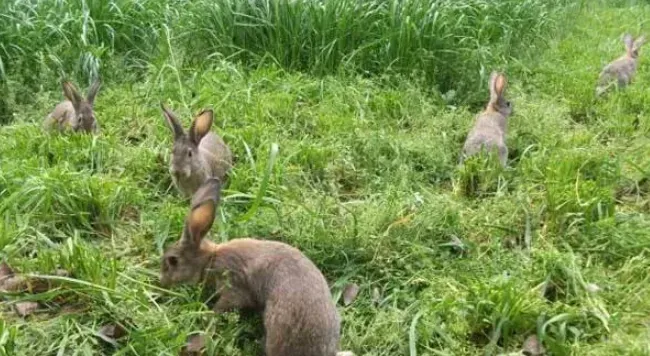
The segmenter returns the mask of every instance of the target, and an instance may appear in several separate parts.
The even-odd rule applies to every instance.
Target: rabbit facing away
[[[49,115],[45,118],[43,126],[48,131],[57,131],[62,132],[70,129],[75,132],[98,133],[100,128],[95,116],[93,107],[95,98],[100,88],[101,84],[97,79],[88,90],[86,99],[81,95],[73,83],[66,81],[62,82],[63,92],[67,100],[60,102]]]
[[[492,72],[489,83],[490,95],[490,99],[484,111],[477,116],[474,126],[470,131],[465,141],[461,158],[461,164],[465,158],[478,153],[483,150],[497,150],[499,159],[502,166],[506,166],[508,154],[508,149],[506,145],[506,139],[508,118],[513,112],[513,104],[504,97],[507,81],[505,75],[497,72]]]
[[[327,282],[318,268],[297,249],[280,242],[243,238],[217,244],[205,238],[212,225],[220,198],[220,181],[212,178],[204,183],[193,196],[190,210],[180,240],[166,250],[161,261],[161,286],[168,287],[173,285],[204,283],[220,295],[213,309],[217,313],[240,309],[248,309],[262,312],[265,331],[265,356],[299,355],[304,356],[333,356],[353,355],[349,352],[337,352],[340,335],[340,318],[333,302]]]
[[[645,43],[645,36],[640,36],[635,40],[631,34],[624,34],[623,41],[627,52],[622,56],[605,66],[603,70],[601,71],[596,89],[596,95],[599,96],[608,91],[611,87],[615,86],[619,88],[623,88],[629,85],[632,81],[636,73],[640,47]]]
[[[203,110],[195,117],[187,134],[183,129],[178,118],[175,113],[168,109],[161,102],[161,107],[164,115],[174,136],[174,141],[171,156],[171,160],[169,169],[174,183],[180,192],[187,197],[191,197],[207,178],[214,177],[223,181],[232,165],[232,153],[221,137],[210,131],[213,121],[213,110]]]

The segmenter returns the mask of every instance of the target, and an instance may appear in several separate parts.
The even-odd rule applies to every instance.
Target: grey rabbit
[[[611,87],[616,86],[619,88],[623,88],[629,85],[632,81],[636,73],[640,47],[645,43],[645,37],[641,36],[634,40],[631,34],[625,34],[623,39],[626,49],[626,53],[622,56],[608,64],[604,68],[600,73],[596,90],[596,95],[599,96],[608,91]]]
[[[212,176],[223,181],[232,166],[232,153],[221,137],[210,131],[213,121],[213,110],[203,110],[194,119],[187,134],[183,129],[176,115],[161,103],[161,107],[164,115],[174,136],[174,141],[171,156],[170,171],[174,184],[184,196],[191,197],[202,184],[206,180]]]
[[[496,72],[492,72],[489,83],[490,95],[490,99],[484,111],[477,116],[475,123],[468,135],[465,141],[461,158],[461,163],[465,158],[478,153],[483,150],[497,150],[501,165],[505,167],[507,163],[508,153],[508,149],[506,145],[506,140],[508,117],[512,115],[514,108],[512,103],[504,97],[507,81],[504,74]]]
[[[44,129],[50,131],[54,130],[62,132],[70,129],[75,132],[99,133],[100,128],[95,116],[94,109],[94,101],[101,85],[100,81],[97,78],[88,90],[87,97],[84,99],[72,82],[66,81],[62,82],[63,92],[67,100],[60,102],[54,109],[45,119],[43,125]]]
[[[326,280],[318,268],[299,250],[284,243],[247,238],[241,238],[218,244],[205,238],[213,223],[220,198],[220,181],[212,177],[202,185],[193,196],[191,205],[180,240],[166,250],[162,257],[160,281],[163,288],[174,285],[204,283],[220,295],[212,310],[218,313],[241,309],[248,309],[262,312],[265,331],[265,356],[271,356],[351,356],[351,352],[337,352],[340,335],[340,319]]]

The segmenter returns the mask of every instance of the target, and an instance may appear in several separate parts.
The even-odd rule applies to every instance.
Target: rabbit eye
[[[188,150],[188,157],[192,157],[192,150]]]
[[[172,267],[176,267],[178,263],[178,261],[177,257],[173,256],[169,256],[167,259],[167,262],[168,266]]]

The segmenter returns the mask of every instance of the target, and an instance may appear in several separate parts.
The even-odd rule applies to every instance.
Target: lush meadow
[[[55,277],[63,286],[41,293],[4,294],[0,302],[0,355],[177,355],[189,334],[206,333],[208,355],[252,355],[260,351],[260,318],[234,313],[215,316],[203,302],[200,288],[158,288],[159,258],[165,246],[179,237],[188,204],[172,186],[168,168],[172,137],[158,106],[162,100],[181,114],[185,124],[203,107],[215,108],[215,129],[235,152],[236,162],[225,190],[212,237],[217,242],[250,235],[283,241],[298,247],[319,266],[329,281],[343,320],[341,348],[362,355],[466,355],[517,353],[528,336],[537,335],[550,355],[646,355],[650,353],[650,216],[650,68],[643,50],[636,85],[598,101],[592,95],[601,66],[623,53],[622,34],[647,32],[650,5],[643,1],[488,0],[391,0],[387,1],[317,0],[184,1],[180,0],[7,0],[0,4],[0,256],[19,272],[45,275],[64,268],[71,277]],[[503,170],[477,159],[462,169],[457,164],[464,138],[488,96],[487,79],[492,68],[504,70],[509,76],[509,95],[516,108],[509,125],[509,167]],[[103,132],[98,136],[45,134],[40,127],[43,118],[61,98],[60,78],[72,78],[85,89],[98,74],[104,82],[94,107]],[[127,335],[110,344],[96,335],[103,325],[118,323]],[[358,298],[348,307],[340,303],[342,287],[351,281],[362,287]],[[13,314],[13,305],[26,300],[39,302],[39,311],[25,318]]]

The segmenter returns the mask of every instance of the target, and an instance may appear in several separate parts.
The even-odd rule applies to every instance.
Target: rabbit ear
[[[213,111],[208,109],[201,112],[198,115],[194,120],[191,125],[189,135],[190,135],[190,139],[194,144],[198,145],[203,137],[209,132],[213,122]]]
[[[79,93],[75,86],[69,81],[64,81],[62,84],[64,94],[67,99],[72,103],[75,108],[78,108],[79,105],[83,100],[82,96]]]
[[[183,129],[177,117],[173,112],[166,108],[164,104],[161,101],[161,108],[171,130],[172,130],[175,139],[180,137],[184,135]]]
[[[633,48],[634,50],[638,50],[645,42],[645,36],[642,35],[635,40],[633,44]]]
[[[628,53],[632,51],[634,43],[633,38],[631,34],[628,33],[623,36],[623,41],[625,45],[626,49]]]
[[[497,72],[492,72],[490,79],[490,103],[495,103],[501,96],[502,98],[507,83],[506,79],[504,75]]]
[[[507,83],[506,77],[502,74],[498,74],[495,84],[495,89],[498,96],[499,97],[503,97]]]
[[[94,103],[95,98],[101,86],[101,81],[98,79],[96,79],[89,89],[87,95],[87,99],[86,99],[89,104],[93,105]]]
[[[210,178],[204,182],[202,186],[197,190],[192,199],[192,208],[186,221],[185,231],[183,235],[182,243],[186,246],[196,248],[200,246],[200,243],[212,226],[216,215],[216,208],[220,199],[220,181],[215,178]]]

